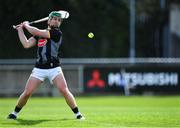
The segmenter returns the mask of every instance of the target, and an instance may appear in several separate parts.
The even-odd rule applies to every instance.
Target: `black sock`
[[[75,114],[79,112],[78,107],[73,108],[72,110]]]
[[[23,109],[16,106],[14,110],[14,111],[18,113],[19,112],[21,111],[19,110]]]

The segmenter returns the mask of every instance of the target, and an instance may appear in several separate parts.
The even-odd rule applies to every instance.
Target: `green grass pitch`
[[[91,97],[76,97],[77,102],[81,111],[85,116],[86,120],[82,121],[76,120],[73,113],[67,105],[62,97],[56,98],[37,98],[33,97],[29,100],[27,104],[22,110],[17,120],[10,120],[6,119],[7,115],[13,110],[16,103],[17,98],[0,98],[0,128],[30,128],[61,127],[76,127],[80,128],[82,127],[109,128],[172,128],[180,128],[180,96],[146,96],[142,97],[138,96],[131,96],[127,97],[119,96],[99,96],[97,97],[93,96]]]

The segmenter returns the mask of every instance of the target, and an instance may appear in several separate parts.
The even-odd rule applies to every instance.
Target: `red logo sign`
[[[105,87],[105,81],[100,78],[101,74],[100,74],[99,70],[93,70],[92,75],[92,79],[87,82],[87,86],[90,88],[95,87],[96,86],[101,88]]]
[[[38,42],[38,47],[42,47],[46,45],[47,41],[47,39],[39,39]]]

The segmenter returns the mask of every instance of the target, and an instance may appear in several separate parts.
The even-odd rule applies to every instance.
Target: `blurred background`
[[[7,0],[5,1],[0,1],[0,61],[0,96],[18,96],[22,91],[34,65],[36,54],[36,47],[29,49],[24,49],[20,43],[16,31],[12,29],[12,25],[20,23],[23,21],[33,21],[47,16],[51,11],[58,10],[66,10],[70,12],[70,18],[63,21],[61,28],[63,35],[63,42],[61,46],[60,54],[62,66],[64,72],[71,91],[76,95],[87,94],[104,94],[133,95],[157,95],[161,94],[169,95],[180,94],[180,85],[179,81],[180,69],[180,26],[179,22],[180,14],[180,1],[176,0],[88,0],[79,1],[75,0],[17,0]],[[45,85],[41,86],[35,94],[41,96],[58,96],[59,94],[55,88],[46,80]],[[46,22],[33,25],[42,29],[46,28]],[[89,32],[93,32],[95,36],[91,39],[87,36]],[[32,36],[27,33],[28,37]]]

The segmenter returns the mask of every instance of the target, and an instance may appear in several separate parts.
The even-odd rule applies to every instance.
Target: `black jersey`
[[[37,47],[38,45],[37,54],[37,60],[35,66],[36,67],[42,69],[47,69],[57,67],[60,65],[59,58],[59,50],[62,40],[62,32],[57,28],[51,28],[53,29],[49,30],[50,36],[51,37],[47,39],[45,38],[39,37],[35,37],[35,38],[37,41]]]

